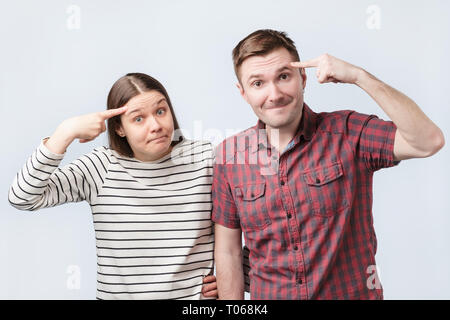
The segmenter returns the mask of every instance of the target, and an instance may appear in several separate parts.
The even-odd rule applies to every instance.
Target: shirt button
[[[302,279],[299,279],[298,282],[300,284],[304,283],[303,282]]]
[[[283,186],[285,184],[284,180],[281,180],[281,185]]]
[[[294,246],[294,250],[297,251],[298,250],[298,246]]]
[[[316,178],[316,183],[320,183],[322,181],[318,178]]]
[[[291,214],[288,214],[288,217],[289,219],[293,217],[292,216]]]

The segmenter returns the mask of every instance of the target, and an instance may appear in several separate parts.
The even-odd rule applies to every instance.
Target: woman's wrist
[[[68,146],[72,143],[75,138],[71,135],[65,127],[63,122],[55,131],[51,137],[48,140],[44,141],[45,146],[52,152],[56,154],[63,154],[65,153]]]

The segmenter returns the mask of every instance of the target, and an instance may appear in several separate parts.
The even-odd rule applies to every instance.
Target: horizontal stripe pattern
[[[211,142],[184,140],[172,148],[172,153],[156,161],[144,162],[123,156],[106,147],[97,148],[67,165],[59,167],[64,155],[53,154],[42,142],[30,157],[15,178],[9,192],[9,202],[18,209],[32,211],[69,202],[87,201],[91,207],[95,231],[97,252],[97,299],[202,299],[201,291],[203,277],[213,272],[213,251],[214,237],[211,219],[211,190],[213,155]]]

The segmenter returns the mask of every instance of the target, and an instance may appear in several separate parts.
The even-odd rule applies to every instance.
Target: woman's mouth
[[[165,134],[164,136],[163,136],[149,140],[149,142],[154,142],[156,143],[164,141],[167,137]]]

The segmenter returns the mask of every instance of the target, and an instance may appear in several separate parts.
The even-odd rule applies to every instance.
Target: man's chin
[[[282,128],[287,126],[289,123],[288,119],[283,119],[265,118],[267,119],[262,119],[260,120],[266,124],[266,125],[273,129],[282,129]]]
[[[298,117],[298,113],[302,113],[302,109],[298,110],[289,110],[289,111],[282,114],[278,114],[276,113],[272,114],[268,113],[263,114],[258,118],[264,123],[271,128],[276,129],[282,129],[287,127],[291,125]]]

